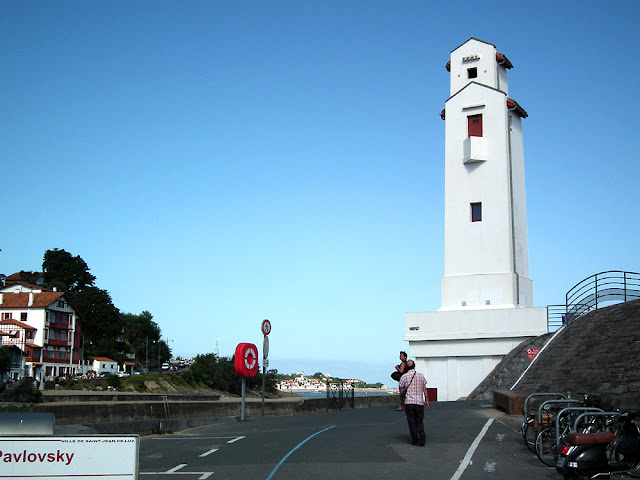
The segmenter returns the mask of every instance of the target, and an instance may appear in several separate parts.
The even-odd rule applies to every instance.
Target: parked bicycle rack
[[[567,399],[555,400],[549,400],[544,402],[539,406],[537,415],[537,419],[539,423],[542,423],[542,411],[545,406],[554,404],[555,405],[564,404],[577,403],[581,403],[581,400],[568,398]]]
[[[583,418],[589,416],[616,417],[620,417],[622,414],[622,412],[605,412],[602,411],[594,413],[584,413],[579,415],[574,422],[573,429],[572,427],[572,432],[577,432],[578,425]]]
[[[529,412],[528,407],[529,401],[536,397],[548,397],[546,396],[555,397],[559,397],[559,399],[565,399],[566,397],[564,394],[560,393],[536,393],[529,395],[525,400],[523,409],[525,409],[523,413],[526,420],[526,418]]]
[[[569,407],[560,411],[556,417],[555,421],[555,425],[556,435],[555,434],[556,445],[559,445],[560,437],[560,420],[564,413],[569,413],[579,411],[595,413],[605,412],[601,409],[596,407]],[[591,414],[589,413],[584,413],[577,418]],[[572,429],[572,433],[576,431],[575,429]]]

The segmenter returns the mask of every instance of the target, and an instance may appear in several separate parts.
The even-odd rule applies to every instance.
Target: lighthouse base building
[[[533,308],[533,284],[529,276],[522,120],[528,116],[526,111],[509,96],[507,73],[513,66],[504,54],[497,52],[494,45],[472,38],[453,51],[446,68],[450,73],[450,96],[441,115],[445,123],[445,177],[444,274],[442,278],[441,307],[438,312],[406,313],[404,340],[409,342],[409,355],[415,359],[417,368],[426,376],[430,387],[437,388],[437,400],[455,400],[466,397],[493,369],[507,353],[523,341],[547,332],[547,308]]]
[[[409,342],[409,356],[415,359],[417,369],[424,374],[428,381],[428,386],[437,389],[437,401],[464,399],[489,374],[505,355],[523,341],[547,332],[547,308],[506,308],[504,309],[468,310],[410,313],[405,314],[405,340]]]

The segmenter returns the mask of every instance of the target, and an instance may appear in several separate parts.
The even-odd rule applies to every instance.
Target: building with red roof
[[[0,339],[2,346],[12,347],[14,354],[10,376],[17,379],[27,376],[41,380],[45,377],[71,375],[82,373],[83,355],[82,349],[81,318],[67,299],[65,293],[47,289],[39,286],[17,281],[9,282],[5,281],[5,286],[0,288]]]

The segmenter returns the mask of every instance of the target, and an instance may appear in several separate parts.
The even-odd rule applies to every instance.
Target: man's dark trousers
[[[412,444],[416,445],[421,444],[423,445],[426,438],[426,435],[424,429],[424,405],[405,404],[405,411],[412,440]]]

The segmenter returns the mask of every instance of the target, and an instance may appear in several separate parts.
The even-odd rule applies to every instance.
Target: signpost
[[[246,378],[252,377],[256,375],[258,371],[258,359],[257,348],[255,345],[248,343],[241,343],[236,346],[234,364],[236,373],[242,377],[241,415],[241,421],[245,421],[245,410],[246,388]]]
[[[266,368],[268,365],[269,341],[268,336],[271,331],[271,324],[269,320],[266,319],[262,321],[261,329],[264,336],[263,345],[263,371],[262,394],[262,402],[261,413],[264,417],[265,399],[265,392],[266,372]]]

